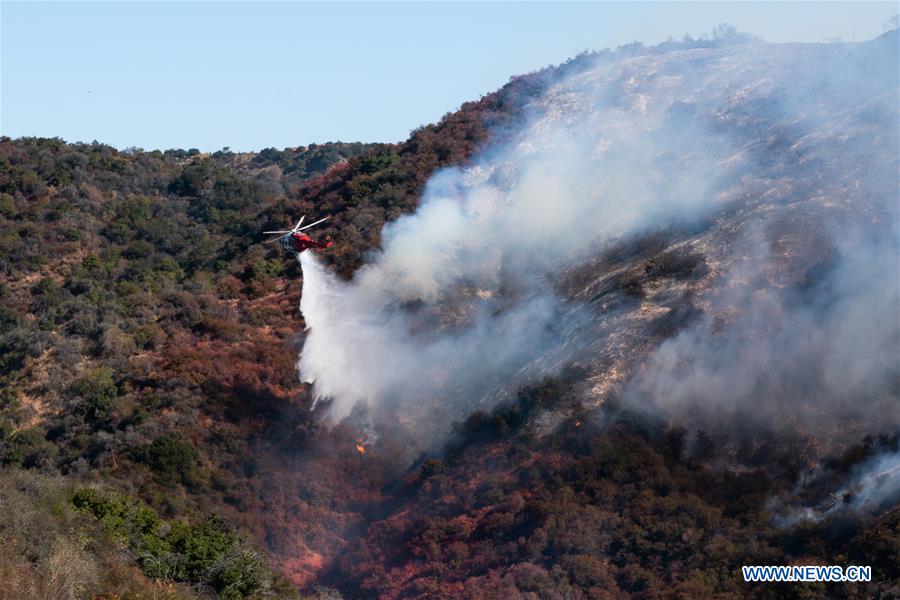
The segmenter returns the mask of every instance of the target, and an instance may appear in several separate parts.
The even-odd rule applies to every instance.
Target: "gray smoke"
[[[757,129],[770,150],[745,174],[750,188],[761,182],[761,193],[750,199],[736,219],[728,221],[727,234],[713,233],[709,257],[722,273],[704,296],[704,317],[662,344],[643,365],[625,396],[635,405],[658,407],[680,424],[731,434],[742,429],[795,429],[817,435],[823,451],[871,432],[895,430],[900,424],[900,186],[898,179],[898,146],[900,142],[897,31],[863,45],[824,49],[819,67],[809,73],[789,68],[797,79],[789,85],[778,84],[752,119],[765,124]],[[745,118],[745,110],[728,117]]]
[[[823,495],[816,504],[809,506],[797,506],[793,504],[784,504],[775,499],[770,501],[769,508],[775,515],[776,524],[783,527],[789,527],[804,521],[818,522],[829,517],[843,513],[856,513],[871,514],[895,505],[900,499],[900,452],[893,451],[880,454],[856,466],[847,477],[841,486]],[[813,471],[807,478],[806,484],[820,476],[819,471]]]
[[[736,249],[745,251],[706,298],[708,305],[703,318],[660,346],[643,367],[627,396],[632,402],[653,404],[679,423],[710,431],[723,430],[726,435],[740,429],[799,427],[814,434],[847,441],[871,431],[889,431],[900,425],[900,403],[898,399],[900,332],[897,309],[900,304],[900,290],[895,284],[900,268],[897,245],[885,240],[865,239],[845,240],[842,232],[829,231],[829,249],[797,274],[778,272],[780,266],[771,255],[770,242],[762,232],[754,231]],[[806,278],[798,283],[784,280],[793,274]]]
[[[497,390],[543,362],[555,368],[595,347],[585,326],[604,318],[574,295],[560,292],[560,273],[639,236],[678,224],[710,223],[699,245],[712,269],[708,287],[698,291],[702,316],[655,349],[638,367],[622,398],[644,409],[662,410],[681,423],[713,422],[724,414],[736,419],[797,418],[822,427],[840,427],[840,418],[897,426],[898,331],[897,124],[896,35],[858,45],[762,45],[689,50],[604,60],[557,83],[528,107],[530,118],[508,144],[488,149],[468,167],[442,170],[428,183],[419,210],[384,227],[380,252],[348,282],[339,281],[308,252],[300,256],[305,279],[301,306],[309,331],[300,360],[301,377],[313,381],[316,396],[330,399],[333,419],[345,418],[358,406],[393,412],[409,425],[430,419],[446,430],[449,421],[497,400]]]
[[[463,402],[470,408],[511,373],[558,342],[552,331],[562,303],[547,277],[566,260],[589,247],[623,236],[667,218],[694,213],[717,201],[712,188],[731,152],[724,142],[695,129],[693,123],[675,123],[668,112],[676,98],[685,96],[697,82],[681,76],[648,84],[665,89],[655,96],[629,80],[631,67],[617,63],[556,85],[532,110],[540,113],[505,147],[490,149],[470,167],[443,170],[430,180],[418,211],[384,227],[382,251],[346,285],[323,271],[310,254],[303,255],[304,287],[301,307],[310,330],[299,364],[303,377],[314,380],[316,393],[333,399],[334,418],[346,416],[359,401],[371,405]],[[462,386],[469,397],[448,399],[447,391]]]

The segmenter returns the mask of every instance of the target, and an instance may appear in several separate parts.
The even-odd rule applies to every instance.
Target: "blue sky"
[[[774,42],[863,41],[881,34],[884,22],[899,11],[897,2],[856,3],[424,3],[62,2],[0,2],[0,133],[10,136],[57,136],[69,141],[100,141],[119,147],[255,150],[329,141],[400,141],[409,131],[501,86],[510,76],[561,62],[583,50],[613,47],[636,40],[651,44],[688,33],[698,37],[724,21]]]

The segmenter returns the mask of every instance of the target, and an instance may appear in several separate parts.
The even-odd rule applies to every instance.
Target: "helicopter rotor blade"
[[[262,242],[263,245],[273,243],[282,239],[285,236],[281,236]]]
[[[284,231],[267,231],[261,232],[264,234],[284,234],[291,233],[295,230],[286,230]]]
[[[303,215],[297,223],[297,225],[292,229],[295,231],[299,229],[305,218],[305,215]]]
[[[326,217],[299,229],[295,230],[298,231],[302,231],[312,227],[329,219],[330,219],[330,216]]]

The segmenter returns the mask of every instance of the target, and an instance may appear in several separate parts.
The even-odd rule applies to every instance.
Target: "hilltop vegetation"
[[[799,473],[819,457],[843,474],[884,448],[897,448],[897,437],[864,438],[840,457],[820,457],[812,437],[798,437],[795,445],[773,448],[760,439],[740,449],[722,447],[703,431],[686,431],[622,412],[612,421],[574,400],[573,381],[562,376],[525,388],[512,401],[459,422],[451,444],[421,457],[413,466],[395,464],[408,442],[401,432],[385,432],[376,446],[365,447],[361,432],[346,423],[328,429],[295,370],[304,324],[298,311],[300,267],[276,245],[260,246],[262,230],[282,228],[305,214],[308,221],[332,217],[314,236],[333,235],[336,245],[323,257],[341,276],[350,276],[378,246],[382,224],[415,209],[426,181],[437,169],[463,164],[489,142],[501,140],[529,115],[528,103],[559,78],[609,58],[746,41],[739,33],[723,30],[719,39],[669,42],[651,50],[638,45],[576,58],[564,65],[513,79],[501,89],[415,131],[404,144],[324,144],[255,153],[118,150],[102,144],[75,144],[56,139],[0,139],[0,501],[0,577],[16,597],[293,597],[297,588],[311,597],[424,597],[571,598],[744,596],[853,597],[897,593],[900,535],[897,507],[873,519],[844,519],[790,529],[774,528],[766,503],[773,493],[793,490]],[[809,564],[827,559],[832,564],[871,564],[878,580],[871,586],[744,587],[737,579],[740,564]],[[614,292],[638,298],[642,282],[693,272],[697,262],[653,251],[639,281],[613,280]],[[531,424],[550,410],[566,415],[557,433],[541,437]],[[776,469],[745,465],[762,454]]]
[[[264,533],[287,515],[267,515],[260,506],[280,468],[315,437],[317,446],[333,442],[352,448],[352,431],[323,432],[305,389],[296,380],[299,266],[275,246],[259,246],[262,230],[279,229],[305,213],[308,220],[334,217],[317,235],[334,234],[338,243],[328,259],[347,275],[377,243],[382,223],[414,208],[424,182],[435,169],[467,160],[495,127],[519,116],[525,97],[539,91],[549,72],[517,79],[500,91],[413,133],[409,141],[401,145],[329,143],[302,148],[235,154],[226,149],[209,155],[194,150],[120,151],[102,144],[70,144],[57,139],[0,139],[0,330],[0,459],[6,472],[59,474],[74,482],[101,482],[147,501],[168,518],[202,524],[213,510],[277,549],[296,555],[297,546],[279,547],[280,532]],[[339,490],[331,490],[311,506],[310,540],[326,537],[328,525],[320,511],[332,512]],[[311,451],[302,460],[320,473],[345,470],[342,457],[333,464]],[[372,492],[361,489],[362,498],[346,498],[349,523]],[[296,564],[286,571],[301,581],[315,565]],[[285,511],[294,514],[301,499],[289,499]],[[368,475],[377,482],[386,467]],[[187,578],[202,588],[208,580]],[[32,568],[43,569],[42,556]],[[8,521],[0,531],[15,529]]]
[[[167,515],[198,522],[212,510],[206,492],[229,470],[216,466],[239,444],[258,432],[256,427],[225,416],[227,392],[216,398],[203,387],[230,389],[264,379],[269,386],[293,387],[290,359],[279,355],[287,333],[295,327],[296,313],[278,278],[289,262],[251,247],[275,207],[298,183],[368,149],[363,144],[331,144],[281,152],[269,151],[250,157],[222,152],[207,157],[194,151],[122,152],[100,144],[71,144],[45,139],[0,140],[0,204],[2,211],[0,314],[0,460],[6,470],[63,474],[73,481],[100,481],[153,500]],[[183,581],[221,590],[207,574],[142,569],[151,577]],[[216,357],[230,368],[220,369],[210,362],[203,374],[190,362]],[[64,584],[97,592],[104,579]],[[255,589],[253,582],[228,592],[233,598]],[[13,522],[5,522],[6,537],[16,530]],[[99,540],[93,551],[107,551]],[[141,590],[140,577],[130,584]],[[95,571],[110,571],[108,563]]]

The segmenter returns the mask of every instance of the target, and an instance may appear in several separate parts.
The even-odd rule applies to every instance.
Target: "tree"
[[[149,444],[142,445],[135,450],[134,457],[137,461],[147,465],[163,482],[172,485],[189,481],[194,472],[199,453],[193,445],[176,434],[167,434],[158,438]]]
[[[100,367],[90,370],[71,384],[70,391],[81,400],[80,409],[87,416],[94,419],[104,417],[114,405],[118,394],[118,390],[114,380],[112,370],[107,367]]]

